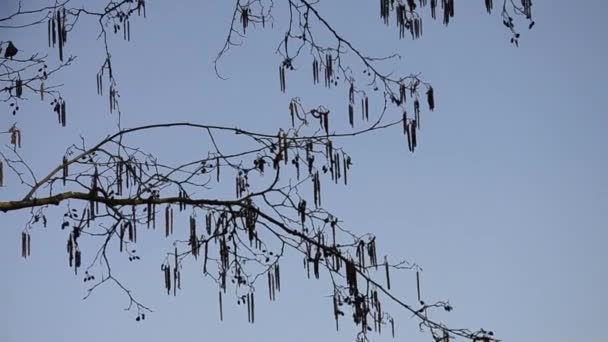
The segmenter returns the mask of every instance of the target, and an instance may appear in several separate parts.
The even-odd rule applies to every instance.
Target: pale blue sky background
[[[456,18],[447,30],[439,23],[427,23],[422,41],[397,40],[395,27],[386,28],[377,17],[377,1],[323,1],[319,8],[352,43],[377,55],[398,51],[404,58],[393,67],[402,72],[420,72],[437,90],[437,111],[425,116],[417,154],[410,155],[398,130],[341,142],[356,162],[347,187],[337,186],[325,190],[324,204],[358,232],[372,231],[378,236],[381,252],[422,264],[425,295],[432,299],[450,299],[456,310],[444,318],[453,326],[492,329],[505,341],[607,341],[608,301],[608,231],[608,116],[605,110],[608,50],[604,15],[608,9],[606,1],[534,1],[537,26],[523,35],[519,49],[513,48],[497,14],[487,17],[482,1],[458,1]],[[356,330],[344,319],[340,333],[335,332],[327,283],[307,280],[296,257],[292,270],[284,263],[283,289],[276,303],[259,302],[255,325],[246,324],[246,313],[226,305],[225,322],[218,322],[216,286],[193,272],[185,272],[184,289],[177,298],[164,296],[159,264],[170,243],[152,234],[145,235],[139,248],[143,261],[138,265],[116,261],[116,270],[141,299],[156,310],[145,322],[135,323],[133,314],[124,312],[125,297],[113,287],[105,287],[83,303],[86,288],[67,266],[65,251],[66,232],[59,230],[60,215],[44,230],[37,230],[32,237],[32,258],[20,259],[19,240],[26,213],[0,214],[0,341],[150,341],[219,340],[302,341],[321,340],[352,341]],[[245,44],[225,57],[221,67],[231,79],[223,82],[213,75],[212,61],[225,38],[233,5],[228,1],[149,1],[148,20],[132,25],[132,43],[113,40],[115,68],[120,83],[125,126],[171,121],[214,123],[273,132],[289,123],[287,106],[290,96],[299,95],[305,104],[344,108],[347,92],[312,88],[308,71],[288,81],[288,95],[279,93],[276,70],[280,58],[273,53],[285,23],[277,6],[275,30],[254,30]],[[79,57],[73,68],[62,74],[70,107],[69,129],[60,129],[47,105],[25,105],[17,119],[23,130],[23,155],[41,173],[60,162],[64,149],[82,134],[90,144],[114,130],[114,117],[107,113],[106,99],[95,96],[95,73],[103,58],[93,25],[85,24],[69,40],[69,51]],[[192,142],[186,150],[174,147],[193,138],[171,132],[173,143],[139,141],[169,160],[183,160],[193,153],[206,154],[206,146]],[[428,340],[404,311],[397,310],[399,340]],[[45,46],[46,28],[19,34],[0,30],[0,39]],[[404,273],[396,283],[397,293],[412,299],[412,274]],[[22,196],[23,189],[13,186],[0,190],[1,200]],[[7,127],[15,119],[2,109],[0,127]],[[374,337],[375,341],[389,341],[389,336]],[[2,0],[0,11],[7,11],[6,0]]]

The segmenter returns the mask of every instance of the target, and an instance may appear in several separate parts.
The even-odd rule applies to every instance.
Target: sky
[[[435,87],[437,109],[425,114],[418,150],[410,155],[398,129],[340,141],[355,161],[348,187],[334,186],[324,192],[324,205],[357,232],[374,232],[382,253],[415,262],[423,266],[423,290],[428,299],[449,299],[455,311],[442,317],[449,326],[492,329],[504,341],[607,341],[608,297],[604,292],[608,285],[608,136],[608,116],[605,108],[608,50],[603,19],[608,3],[598,0],[575,2],[562,0],[534,2],[535,28],[522,34],[519,48],[513,47],[497,13],[488,17],[482,3],[457,2],[457,15],[449,27],[427,21],[422,40],[397,40],[395,27],[385,28],[377,14],[377,1],[360,2],[322,1],[318,8],[348,40],[374,56],[399,52],[403,57],[389,66],[397,71],[420,74]],[[259,304],[254,326],[236,306],[226,306],[224,323],[218,321],[216,286],[196,273],[195,264],[185,273],[183,291],[177,297],[165,296],[159,266],[170,242],[152,234],[145,235],[140,248],[142,263],[115,262],[116,268],[133,292],[155,311],[143,322],[135,322],[133,313],[124,311],[126,299],[118,289],[106,285],[83,302],[87,287],[67,266],[65,251],[66,232],[60,229],[62,211],[54,210],[48,228],[32,232],[32,256],[25,261],[20,255],[20,235],[28,213],[0,213],[0,341],[19,342],[42,341],[179,340],[229,340],[258,339],[268,341],[354,340],[355,328],[344,320],[341,331],[335,332],[328,282],[307,280],[296,257],[292,258],[294,268],[284,261],[283,289],[276,302]],[[130,44],[114,38],[111,42],[122,98],[123,127],[160,122],[182,121],[233,126],[274,133],[281,126],[289,125],[287,106],[292,96],[299,96],[306,105],[344,108],[347,93],[312,87],[308,74],[289,80],[287,94],[280,93],[276,72],[280,58],[274,53],[285,25],[284,8],[278,4],[274,29],[252,30],[242,46],[231,49],[219,65],[227,80],[216,78],[212,62],[225,40],[232,8],[228,1],[152,1],[148,1],[148,18],[133,25]],[[73,66],[59,76],[71,105],[68,129],[60,129],[47,105],[25,106],[17,117],[0,108],[0,128],[17,121],[23,130],[23,156],[40,175],[58,164],[67,146],[84,138],[90,144],[116,130],[116,115],[109,114],[105,99],[96,95],[94,77],[104,58],[94,22],[83,21],[69,39],[69,52],[78,57]],[[143,136],[136,142],[170,161],[186,160],[194,154],[206,154],[208,146],[190,135],[170,130],[162,141]],[[46,47],[46,29],[41,27],[21,32],[0,29],[0,39]],[[407,313],[395,308],[398,340],[429,340]],[[412,299],[413,273],[404,272],[394,280],[397,293]],[[18,199],[26,190],[14,183],[0,190],[0,200]],[[389,335],[373,336],[374,341],[391,341]],[[8,12],[9,1],[0,3],[0,13]]]

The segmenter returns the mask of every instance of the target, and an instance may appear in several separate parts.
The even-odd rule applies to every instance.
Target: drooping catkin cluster
[[[168,258],[165,263],[161,264],[161,272],[163,272],[164,278],[165,288],[167,292],[167,295],[170,295],[172,288],[173,290],[173,295],[176,296],[178,289],[181,289],[181,276],[179,260],[179,256],[177,246],[174,253],[172,254],[174,258],[174,264],[173,269]]]
[[[14,90],[15,88],[15,96],[19,98],[21,98],[23,93],[23,82],[20,77],[19,75],[15,81]]]
[[[320,65],[316,58],[314,58],[313,61],[312,65],[313,75],[313,84],[317,84],[319,83],[319,79]]]
[[[16,149],[17,147],[21,148],[21,139],[22,135],[21,134],[21,130],[14,125],[9,129],[10,139],[10,144]]]
[[[255,311],[254,292],[248,292],[247,294],[241,297],[238,303],[242,300],[245,304],[246,303],[248,319],[248,322],[253,324],[255,321]]]
[[[236,197],[240,198],[247,194],[248,192],[249,187],[248,176],[247,172],[242,170],[239,170],[236,177],[235,181]]]
[[[250,21],[251,9],[248,7],[243,7],[239,9],[241,14],[240,17],[240,21],[242,25],[244,35],[245,33]]]
[[[61,98],[59,98],[52,101],[51,105],[53,105],[53,110],[57,115],[58,120],[59,124],[63,126],[64,128],[66,125],[66,116],[67,118],[66,104],[65,100]]]
[[[289,104],[290,115],[291,117],[292,127],[295,127],[295,118],[297,117],[299,118],[297,102],[295,100],[291,100]]]
[[[65,8],[57,8],[51,15],[51,16],[48,20],[47,29],[48,37],[48,41],[49,47],[53,47],[58,46],[59,58],[63,63],[64,57],[64,48],[67,41],[67,13]]]
[[[333,76],[334,72],[333,67],[334,59],[331,53],[327,53],[326,55],[325,66],[325,86],[330,88],[333,82]]]
[[[369,119],[369,104],[368,97],[365,95],[364,95],[361,100],[361,105],[362,119],[368,121]]]
[[[486,9],[489,15],[490,14],[491,14],[493,7],[493,0],[485,0],[485,3]]]
[[[280,291],[280,271],[279,264],[275,262],[274,266],[270,267],[267,272],[268,288],[270,302],[276,300],[276,293]]]
[[[198,258],[199,253],[200,249],[200,241],[199,243],[196,227],[196,219],[194,216],[190,216],[190,221],[189,219],[190,227],[190,231],[189,244],[191,248],[191,252],[194,257]]]
[[[314,199],[314,203],[317,208],[321,206],[321,186],[319,173],[317,170],[316,172],[312,174],[313,189]]]
[[[80,230],[78,227],[74,227],[70,234],[68,238],[67,247],[69,266],[74,268],[75,274],[77,274],[78,269],[81,265],[81,253],[78,244],[78,239],[80,236]]]
[[[348,108],[349,122],[352,128],[353,126],[354,128],[354,107],[355,97],[354,84],[351,82],[349,89],[349,103]]]

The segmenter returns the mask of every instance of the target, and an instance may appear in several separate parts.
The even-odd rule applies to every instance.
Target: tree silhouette
[[[475,341],[496,341],[490,330],[455,329],[431,317],[434,310],[453,310],[447,301],[428,303],[422,299],[420,284],[421,268],[415,264],[379,255],[374,234],[352,234],[347,225],[323,207],[326,183],[347,183],[354,161],[339,143],[343,137],[353,137],[400,126],[410,153],[416,150],[423,112],[434,110],[436,102],[434,88],[416,74],[398,75],[383,72],[380,66],[399,58],[398,54],[381,57],[370,56],[336,30],[318,8],[319,0],[236,0],[226,40],[214,62],[217,77],[223,78],[221,58],[242,41],[250,30],[274,27],[280,16],[286,23],[284,38],[277,44],[279,91],[288,93],[290,80],[309,66],[313,85],[343,88],[347,94],[345,105],[348,115],[338,115],[324,106],[308,107],[296,96],[288,104],[291,125],[271,133],[192,122],[171,122],[124,128],[121,122],[119,85],[114,71],[111,44],[113,37],[131,41],[131,25],[144,25],[147,7],[145,0],[107,1],[102,9],[79,8],[66,0],[27,10],[18,2],[9,16],[0,17],[0,29],[12,34],[26,27],[34,27],[47,36],[48,47],[32,54],[21,50],[18,38],[0,42],[0,99],[14,118],[35,97],[50,103],[60,125],[67,126],[70,94],[61,93],[61,75],[76,59],[70,53],[70,37],[81,21],[97,21],[105,56],[96,74],[97,94],[107,98],[109,112],[117,112],[118,131],[93,144],[82,143],[69,146],[54,169],[42,173],[33,170],[20,154],[22,132],[17,124],[8,125],[3,133],[10,143],[0,153],[0,187],[14,186],[25,194],[19,198],[0,201],[0,212],[30,210],[31,218],[24,224],[21,243],[22,257],[28,257],[35,228],[59,221],[67,234],[67,264],[89,284],[88,295],[103,284],[113,284],[123,290],[139,322],[151,311],[114,274],[108,250],[115,247],[131,261],[140,260],[135,248],[138,235],[158,228],[172,243],[161,264],[167,294],[176,295],[181,286],[182,265],[188,260],[201,264],[203,275],[217,283],[220,320],[228,288],[234,289],[237,303],[246,305],[249,322],[255,322],[255,304],[265,286],[272,302],[281,288],[280,264],[285,253],[301,254],[306,277],[319,278],[322,271],[330,276],[333,298],[333,314],[338,329],[342,316],[349,316],[360,329],[357,340],[367,340],[370,333],[389,329],[394,336],[394,318],[382,308],[382,301],[391,301],[414,316],[435,341],[447,341],[458,337]],[[455,13],[454,0],[380,0],[380,23],[396,26],[399,39],[420,39],[429,16],[448,26]],[[206,156],[192,154],[189,162],[179,165],[165,164],[154,155],[125,142],[130,136],[145,133],[160,140],[168,129],[180,129],[185,134],[203,134],[212,142]],[[532,29],[531,0],[503,0],[499,12],[515,46],[520,41],[515,18],[524,17]],[[416,302],[406,302],[391,293],[391,272],[410,269],[417,276]],[[226,152],[217,139],[218,135],[247,141],[247,148],[234,152]],[[63,218],[46,217],[47,207],[61,204],[66,209]],[[336,130],[333,125],[345,117],[350,129]],[[187,239],[176,228],[188,221]],[[488,14],[494,11],[493,0],[484,0]]]

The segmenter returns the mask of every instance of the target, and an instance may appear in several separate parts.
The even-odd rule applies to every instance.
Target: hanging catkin
[[[219,156],[217,157],[216,158],[216,181],[219,182],[220,180],[220,160]]]
[[[418,301],[421,302],[420,286],[420,282],[419,271],[416,271],[416,279],[417,293]]]
[[[223,313],[222,296],[222,292],[220,289],[219,294],[219,307],[220,317],[220,321],[223,321]]]
[[[427,101],[429,108],[430,111],[433,111],[435,107],[434,96],[434,91],[433,87],[429,87],[426,93],[427,97]]]
[[[387,289],[391,290],[390,289],[391,287],[390,284],[390,279],[389,268],[389,264],[387,258],[387,256],[386,255],[384,259],[385,265],[386,281],[387,285]]]

